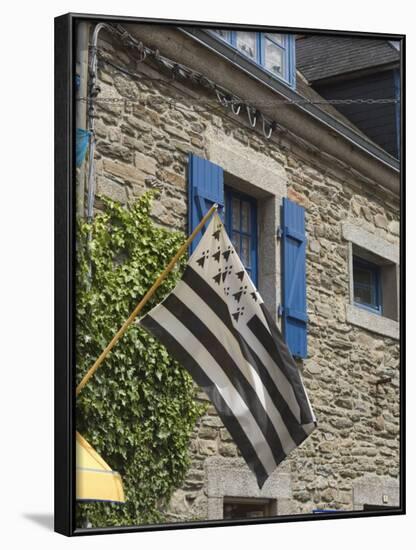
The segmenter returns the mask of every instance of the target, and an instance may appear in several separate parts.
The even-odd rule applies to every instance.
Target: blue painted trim
[[[236,32],[234,31],[229,31],[230,40],[230,44],[235,47],[236,47]]]
[[[241,236],[249,236],[251,244],[250,257],[250,267],[245,266],[246,269],[256,287],[258,286],[258,243],[257,220],[257,200],[250,196],[239,192],[229,187],[224,187],[225,199],[225,227],[230,238],[232,237],[232,199],[236,198],[242,201],[249,203],[250,207],[250,223],[251,231],[247,233],[241,230],[241,204],[240,207],[240,226],[237,231],[240,236],[240,251],[241,249]]]
[[[256,33],[256,50],[258,63],[262,66],[264,65],[265,61],[264,40],[262,40],[262,38],[261,33]]]
[[[374,281],[370,288],[371,293],[374,298],[374,305],[370,304],[365,304],[358,302],[354,301],[354,305],[361,308],[376,314],[381,315],[382,313],[382,298],[381,289],[380,270],[380,266],[367,261],[355,256],[353,259],[353,273],[355,267],[366,270],[370,272]],[[360,285],[353,281],[354,289],[356,285],[361,286],[367,287],[367,285]]]
[[[213,30],[208,30],[209,33],[231,45],[238,53],[246,58],[251,62],[261,67],[267,74],[280,81],[282,81],[294,89],[296,88],[296,65],[295,42],[295,36],[281,33],[283,37],[283,43],[282,45],[269,38],[266,38],[282,50],[284,55],[284,73],[281,78],[275,73],[268,70],[265,66],[265,33],[256,32],[256,60],[254,60],[237,48],[237,44],[236,33],[239,31],[229,31],[229,38],[225,38],[221,36]]]
[[[382,313],[381,309],[377,308],[374,308],[370,306],[357,302],[354,301],[354,306],[380,316],[382,315]]]
[[[288,43],[289,65],[289,82],[291,87],[295,89],[296,87],[296,40],[294,35],[287,35],[288,39]]]

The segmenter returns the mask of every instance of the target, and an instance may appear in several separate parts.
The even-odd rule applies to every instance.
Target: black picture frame
[[[188,21],[69,13],[55,18],[55,372],[55,430],[55,503],[54,508],[56,532],[68,536],[73,536],[175,529],[182,529],[268,523],[293,522],[405,514],[406,510],[405,421],[405,320],[406,308],[405,297],[406,245],[405,226],[405,71],[406,39],[405,35],[281,27],[260,25],[244,25],[228,23]],[[401,267],[400,272],[400,488],[400,506],[390,510],[351,511],[338,513],[304,514],[259,519],[200,521],[159,525],[146,525],[108,528],[74,529],[75,488],[75,422],[74,351],[75,329],[74,319],[75,295],[75,223],[74,160],[75,142],[74,82],[74,26],[78,20],[155,24],[170,26],[216,28],[223,27],[248,30],[321,34],[326,35],[375,37],[401,41],[401,143],[400,168],[401,193],[400,246]]]

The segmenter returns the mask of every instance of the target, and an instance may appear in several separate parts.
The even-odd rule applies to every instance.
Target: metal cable
[[[224,108],[231,108],[232,113],[236,116],[240,114],[241,106],[245,106],[248,120],[251,127],[255,129],[259,115],[262,119],[262,131],[265,138],[270,139],[273,132],[277,125],[275,121],[269,119],[249,102],[238,97],[233,93],[212,81],[204,75],[166,57],[161,55],[158,50],[152,50],[136,40],[122,27],[118,26],[118,32],[123,43],[139,52],[139,58],[137,64],[148,57],[171,72],[172,80],[168,81],[160,78],[152,78],[139,71],[133,72],[112,62],[103,51],[97,51],[97,55],[103,63],[108,65],[133,78],[165,85],[172,87],[172,81],[179,80],[190,80],[208,89],[215,91],[218,103]],[[289,99],[285,98],[271,102],[257,101],[255,103],[265,106],[275,106],[279,104],[317,105],[366,104],[382,104],[397,103],[398,99],[388,98],[375,99],[371,98],[339,99],[326,100],[322,99],[316,100],[307,98]],[[212,101],[205,99],[199,100],[191,98],[193,105],[187,108],[182,105],[183,109],[193,111],[195,105],[211,105]],[[106,98],[112,101],[127,101],[122,98]],[[175,100],[169,98],[169,107],[172,108]],[[146,99],[146,104],[151,104],[153,100]],[[198,108],[197,112],[204,112]]]
[[[181,95],[180,101],[172,98],[158,98],[159,103],[164,101],[168,102],[170,109],[174,106],[179,110],[186,110],[198,113],[210,112],[219,114],[235,124],[235,118],[240,112],[242,106],[250,107],[251,111],[262,118],[262,133],[269,140],[274,130],[278,130],[281,137],[286,134],[299,143],[307,143],[303,138],[292,131],[282,127],[274,121],[267,118],[257,109],[251,106],[250,102],[237,97],[232,93],[212,81],[205,76],[181,64],[162,56],[158,50],[153,50],[145,46],[126,31],[120,24],[109,30],[112,34],[117,35],[124,45],[135,50],[138,54],[137,67],[146,59],[163,67],[171,72],[172,76],[171,80],[150,77],[139,69],[135,72],[120,66],[111,61],[105,52],[97,48],[97,55],[103,63],[107,64],[133,78],[151,82],[170,87]],[[373,98],[321,99],[317,100],[306,98],[299,98],[295,99],[278,99],[271,101],[262,101],[256,100],[256,104],[267,106],[272,106],[288,104],[299,105],[307,104],[314,105],[368,104],[398,104],[401,100],[390,98]],[[178,88],[174,83],[181,80],[188,80],[216,92],[217,100],[197,99],[183,88]],[[139,101],[131,100],[124,98],[95,98],[95,102],[124,102],[128,104],[139,103]],[[147,99],[140,102],[145,105],[156,101],[156,98]],[[183,104],[182,95],[187,96],[188,107]],[[80,101],[89,101],[89,97],[77,99]],[[229,108],[233,117],[223,111]],[[205,109],[197,108],[205,106],[209,107]],[[338,163],[344,165],[343,161]]]

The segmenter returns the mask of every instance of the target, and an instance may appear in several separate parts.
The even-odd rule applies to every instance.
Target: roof
[[[299,96],[315,103],[317,108],[326,113],[339,122],[348,127],[367,140],[372,141],[346,117],[330,103],[302,79],[303,74],[298,69],[297,73],[296,84],[296,91]]]
[[[311,84],[319,80],[327,79],[354,72],[400,62],[400,53],[388,40],[375,38],[346,37],[313,35],[299,37],[296,41],[296,57],[297,67]]]

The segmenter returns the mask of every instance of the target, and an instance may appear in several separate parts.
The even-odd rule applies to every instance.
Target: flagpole
[[[157,289],[176,264],[178,260],[185,252],[189,245],[194,239],[206,222],[218,208],[216,202],[204,216],[191,234],[181,246],[171,260],[165,269],[158,277],[155,281],[152,286],[143,297],[112,339],[80,382],[76,389],[76,395],[77,397],[90,379],[101,365],[109,353],[122,336],[151,297],[153,296]]]

